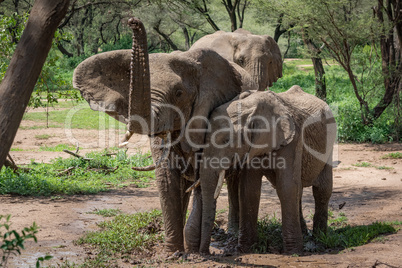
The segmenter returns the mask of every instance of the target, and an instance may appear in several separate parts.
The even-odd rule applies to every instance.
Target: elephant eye
[[[175,93],[176,97],[180,97],[183,93],[183,90],[179,89],[175,91],[177,92]]]
[[[237,63],[238,65],[243,66],[245,62],[245,61],[243,57],[239,57],[241,58],[238,58]]]

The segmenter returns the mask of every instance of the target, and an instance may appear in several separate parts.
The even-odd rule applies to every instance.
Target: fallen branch
[[[68,173],[72,170],[76,168],[77,167],[69,167],[69,168],[57,174],[57,176],[61,176]]]
[[[75,157],[80,158],[84,160],[89,161],[93,159],[91,158],[86,158],[80,155],[78,155],[78,154],[68,150],[64,149],[63,148],[63,152],[67,153]]]
[[[5,159],[4,166],[9,167],[14,170],[13,171],[13,172],[18,174],[18,171],[28,172],[32,169],[30,168],[24,168],[18,167],[12,158],[10,154],[8,154],[9,161],[7,158],[6,161]]]

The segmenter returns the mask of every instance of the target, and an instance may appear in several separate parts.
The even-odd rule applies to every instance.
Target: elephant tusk
[[[138,171],[150,171],[155,170],[156,166],[157,165],[153,164],[145,167],[132,167],[133,170]]]
[[[222,188],[225,175],[225,170],[222,170],[219,174],[218,184],[217,185],[214,196],[214,199],[217,199],[219,196],[220,192]]]
[[[171,147],[171,134],[169,131],[166,138],[167,142],[165,147],[160,158],[158,160],[157,158],[156,164],[154,164],[144,167],[132,167],[133,170],[140,171],[150,171],[154,170],[161,165],[162,162],[169,156]],[[163,138],[161,146],[163,146],[165,145],[165,141]]]
[[[135,132],[127,131],[124,136],[124,137],[120,143],[119,143],[118,147],[121,148],[127,145],[128,144],[128,140],[131,138],[134,133]]]
[[[198,180],[190,186],[185,192],[185,193],[189,193],[190,192],[194,189],[198,187],[200,184],[200,180]]]

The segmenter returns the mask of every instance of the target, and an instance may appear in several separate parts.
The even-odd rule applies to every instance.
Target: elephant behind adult
[[[256,88],[252,80],[247,78],[248,74],[240,68],[231,64],[212,50],[204,49],[199,49],[183,52],[152,54],[148,57],[145,30],[141,22],[137,20],[132,23],[132,27],[137,38],[135,42],[133,66],[134,72],[130,80],[130,58],[131,50],[118,50],[95,55],[82,62],[74,71],[73,82],[74,87],[80,90],[82,95],[88,102],[93,110],[100,110],[121,121],[128,124],[129,130],[124,138],[126,142],[133,133],[146,134],[150,136],[152,155],[155,162],[160,162],[155,171],[164,220],[165,236],[165,244],[168,251],[184,250],[183,232],[188,202],[190,194],[184,191],[194,182],[194,172],[191,168],[185,169],[184,165],[188,159],[194,159],[194,153],[191,146],[184,139],[180,138],[183,130],[191,119],[196,116],[207,118],[214,108],[232,99],[243,90]],[[168,152],[164,151],[160,146],[167,137],[170,132],[173,140],[177,139]],[[204,128],[205,120],[192,120],[192,127],[197,128]],[[205,137],[194,135],[193,143],[203,143]],[[176,156],[184,160],[177,163],[170,161]],[[131,80],[133,87],[129,88]]]
[[[239,182],[240,216],[239,247],[248,250],[257,239],[257,221],[261,182],[261,176],[265,175],[276,189],[281,203],[284,250],[289,253],[301,251],[303,245],[302,228],[303,220],[301,206],[302,188],[312,186],[315,203],[314,225],[313,230],[315,234],[320,231],[327,232],[328,203],[332,192],[332,149],[336,134],[336,126],[333,115],[325,102],[305,92],[298,86],[294,86],[286,92],[277,94],[269,91],[265,92],[242,93],[239,98],[229,102],[215,109],[210,118],[211,128],[207,135],[202,158],[207,164],[200,168],[200,178],[202,197],[202,224],[199,251],[208,254],[211,232],[215,216],[216,202],[225,173],[232,172],[242,166],[242,176],[238,176]],[[213,166],[206,162],[215,158]],[[198,245],[193,244],[192,248],[196,250]]]
[[[264,90],[278,80],[282,75],[282,62],[281,53],[279,47],[272,37],[265,35],[255,35],[243,29],[239,29],[234,32],[230,32],[218,31],[212,34],[202,37],[191,46],[190,50],[204,48],[212,49],[226,59],[237,64],[250,74],[257,85],[259,90]]]

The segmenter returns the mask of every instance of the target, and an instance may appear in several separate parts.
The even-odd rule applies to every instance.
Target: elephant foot
[[[182,244],[180,245],[172,243],[166,243],[165,241],[164,248],[167,253],[172,253],[172,254],[176,252],[183,252],[184,250],[184,248]]]
[[[185,248],[185,252],[188,253],[198,253],[199,251],[199,246],[197,245],[187,245],[186,243]]]

